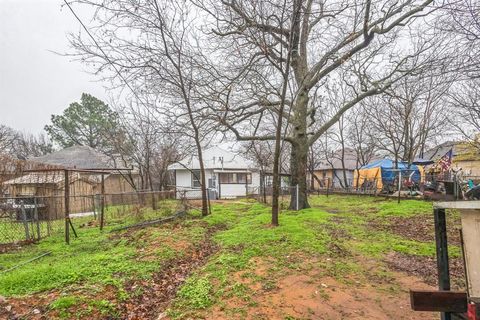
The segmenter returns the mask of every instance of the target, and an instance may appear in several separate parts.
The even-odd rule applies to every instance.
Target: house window
[[[252,182],[252,178],[250,173],[220,173],[219,176],[221,185],[222,184],[251,184]]]
[[[192,187],[197,187],[197,188],[201,187],[201,177],[200,170],[193,170],[191,171],[192,179]]]

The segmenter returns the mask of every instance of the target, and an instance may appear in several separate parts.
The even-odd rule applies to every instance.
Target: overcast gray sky
[[[102,84],[96,81],[95,77],[85,72],[84,66],[78,62],[72,62],[70,58],[57,55],[49,51],[65,52],[69,50],[69,45],[66,36],[66,32],[78,32],[80,26],[66,6],[61,8],[62,0],[0,0],[0,124],[4,124],[26,132],[37,133],[41,132],[45,124],[49,122],[51,114],[61,113],[71,102],[79,100],[82,92],[90,93],[99,98],[106,100],[107,94]],[[83,11],[83,18],[88,22]]]

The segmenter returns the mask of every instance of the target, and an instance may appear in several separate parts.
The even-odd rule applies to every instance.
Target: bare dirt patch
[[[119,307],[123,319],[154,319],[164,312],[166,307],[174,297],[178,288],[182,284],[192,271],[206,263],[208,257],[218,250],[218,247],[211,241],[210,237],[214,230],[210,229],[207,233],[205,240],[201,242],[192,249],[187,251],[183,258],[170,260],[159,272],[155,273],[152,279],[148,280],[136,280],[126,284],[125,289],[129,293],[138,292],[125,302],[121,303]]]
[[[435,241],[434,232],[434,220],[433,215],[420,215],[409,217],[391,217],[386,224],[384,218],[380,220],[375,220],[369,221],[368,226],[377,230],[380,230],[398,235],[411,240],[426,242]],[[447,219],[447,237],[450,245],[460,245],[460,235],[459,231],[460,223],[460,218],[449,215]]]
[[[416,276],[422,279],[428,284],[433,286],[437,286],[437,268],[436,259],[433,257],[428,257],[408,255],[395,252],[392,252],[386,256],[385,261],[389,267],[395,270],[404,272],[410,275]],[[449,261],[450,272],[452,287],[455,289],[460,290],[465,288],[465,281],[463,260],[460,258],[454,258]]]
[[[267,288],[254,281],[250,281],[235,277],[250,288],[250,294],[247,299],[233,297],[224,301],[224,307],[216,306],[204,317],[208,319],[420,319],[437,319],[433,313],[421,313],[415,312],[410,309],[408,294],[408,288],[413,287],[426,289],[431,288],[416,277],[410,277],[399,273],[395,275],[395,281],[407,289],[397,292],[389,292],[383,284],[363,284],[357,281],[354,285],[343,283],[331,277],[323,276],[314,268],[309,271],[301,270],[293,270],[285,275],[275,279],[275,285]],[[264,267],[269,263],[255,261],[258,266],[259,276],[269,276]]]

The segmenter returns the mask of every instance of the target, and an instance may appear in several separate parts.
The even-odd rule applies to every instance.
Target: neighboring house
[[[475,176],[480,177],[480,153],[478,149],[473,146],[469,143],[464,141],[449,141],[441,144],[431,149],[424,153],[423,159],[427,159],[436,162],[443,156],[451,149],[453,154],[452,162],[452,166],[455,170],[462,169],[463,175],[470,176]]]
[[[68,169],[91,170],[106,170],[107,174],[104,175],[105,191],[106,194],[118,193],[133,192],[138,184],[139,176],[136,172],[132,171],[124,165],[119,165],[109,157],[88,146],[79,146],[77,145],[60,150],[47,155],[42,156],[29,159],[29,161],[48,165],[56,166]],[[86,177],[91,180],[97,180],[98,184],[95,192],[100,193],[100,184],[101,176],[88,173],[82,173],[81,175]]]
[[[357,167],[357,157],[354,149],[349,149],[345,149],[342,163],[342,150],[337,150],[327,159],[322,161],[320,165],[315,168],[314,173],[315,177],[312,177],[309,172],[310,186],[313,182],[314,189],[324,188],[328,186],[330,188],[341,188],[352,187],[354,172]]]
[[[253,162],[236,153],[217,146],[207,149],[203,151],[203,157],[206,179],[206,186],[211,190],[209,193],[210,197],[214,199],[242,197],[247,195],[247,193],[258,193],[260,186],[260,171],[255,166]],[[201,189],[200,166],[198,157],[191,156],[169,166],[167,170],[174,171],[176,190],[196,188]],[[195,196],[191,193],[193,198]]]

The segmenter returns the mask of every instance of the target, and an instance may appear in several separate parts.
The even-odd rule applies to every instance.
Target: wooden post
[[[438,208],[434,210],[435,237],[436,245],[437,264],[439,289],[446,291],[450,290],[449,260],[448,257],[447,234],[446,229],[446,218],[445,209]],[[451,313],[445,312],[441,313],[441,320],[451,320]]]
[[[68,170],[64,170],[64,191],[65,221],[65,240],[68,245],[70,242],[70,223],[69,219],[70,219],[69,215],[70,211],[70,202],[69,204],[70,196],[69,174]]]
[[[104,219],[105,201],[105,189],[104,178],[104,174],[102,174],[101,177],[101,201],[100,220],[100,230],[103,230],[104,224]]]

